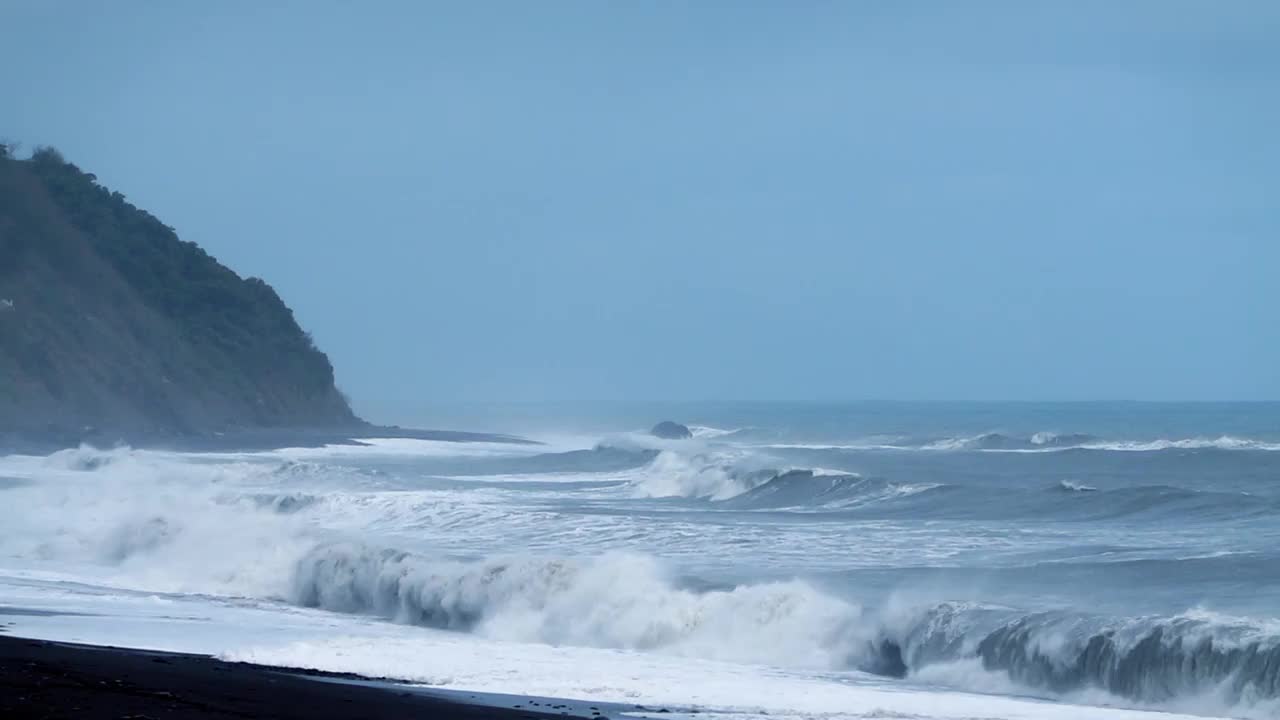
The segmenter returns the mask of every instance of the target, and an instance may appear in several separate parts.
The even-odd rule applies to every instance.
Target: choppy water
[[[845,406],[715,405],[556,413],[544,408],[491,408],[479,421],[496,430],[523,431],[543,445],[376,440],[366,445],[210,455],[79,447],[44,457],[0,457],[0,604],[98,614],[79,616],[9,616],[19,632],[214,652],[233,657],[406,677],[452,688],[665,703],[727,714],[868,717],[1083,717],[1107,707],[1274,718],[1280,710],[1280,405],[922,405],[864,404]],[[694,425],[694,439],[673,441],[650,438],[643,427],[669,416]]]

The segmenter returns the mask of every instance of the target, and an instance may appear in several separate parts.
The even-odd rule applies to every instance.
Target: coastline
[[[358,445],[364,439],[383,438],[406,439],[463,443],[494,443],[538,445],[537,441],[508,434],[409,428],[368,424],[350,426],[320,427],[245,428],[220,432],[206,432],[186,434],[164,433],[114,432],[95,430],[78,433],[53,432],[43,433],[11,432],[0,431],[0,456],[8,454],[46,454],[86,444],[101,448],[109,448],[125,445],[138,449],[184,452],[249,452],[274,450],[289,447],[313,448],[328,445]]]
[[[451,697],[416,686],[378,678],[223,661],[209,656],[46,641],[0,634],[0,718],[148,719],[197,720],[256,717],[270,717],[285,720],[335,720],[349,718],[419,718],[433,720],[565,720],[569,718],[603,719],[600,707],[507,696],[503,707],[482,702],[479,695]]]

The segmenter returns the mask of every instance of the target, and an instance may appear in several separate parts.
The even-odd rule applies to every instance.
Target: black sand
[[[222,661],[204,656],[149,652],[49,642],[0,636],[0,718],[62,718],[81,720],[196,720],[238,718],[277,718],[283,720],[391,719],[470,720],[565,720],[567,712],[553,706],[548,711],[532,707],[532,700],[514,700],[521,707],[499,708],[461,703],[435,696],[407,686],[344,682],[363,678]]]

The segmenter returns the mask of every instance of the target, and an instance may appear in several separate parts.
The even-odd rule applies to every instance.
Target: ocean
[[[518,434],[535,442],[451,442],[386,437],[312,448],[206,452],[80,447],[43,455],[0,456],[0,630],[31,637],[216,654],[224,658],[399,678],[452,692],[582,699],[640,715],[661,704],[673,718],[1140,718],[1160,713],[1255,718],[1280,717],[1280,403],[886,403],[851,404],[707,403],[609,405],[491,405],[438,414],[451,427]],[[666,418],[690,425],[690,439],[659,440],[647,428]]]

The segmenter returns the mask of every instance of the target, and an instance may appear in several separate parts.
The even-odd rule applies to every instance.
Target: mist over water
[[[463,657],[472,646],[548,662],[553,650],[634,679],[701,668],[748,685],[768,677],[843,692],[850,687],[897,688],[913,700],[895,712],[938,718],[937,693],[972,692],[1004,697],[986,717],[1046,717],[1056,705],[1016,706],[1026,695],[1058,703],[1271,718],[1280,706],[1280,405],[896,405],[849,406],[726,405],[589,409],[576,414],[493,412],[483,429],[526,432],[542,445],[381,440],[361,444],[247,453],[185,453],[80,447],[49,455],[0,457],[0,605],[50,605],[124,616],[194,617],[223,630],[212,650],[234,657],[417,678],[436,677],[410,651],[417,635],[383,635],[383,628],[413,629]],[[285,624],[314,617],[325,629],[301,647],[219,619],[248,609]],[[771,701],[772,712],[839,716],[849,708],[805,705],[796,687]],[[691,423],[692,439],[660,440],[644,429],[665,416]],[[619,697],[652,697],[652,686],[627,686]],[[480,680],[451,678],[441,686],[471,688]],[[92,628],[102,638],[119,618]],[[703,702],[732,706],[730,693]],[[571,695],[573,685],[542,688]]]

